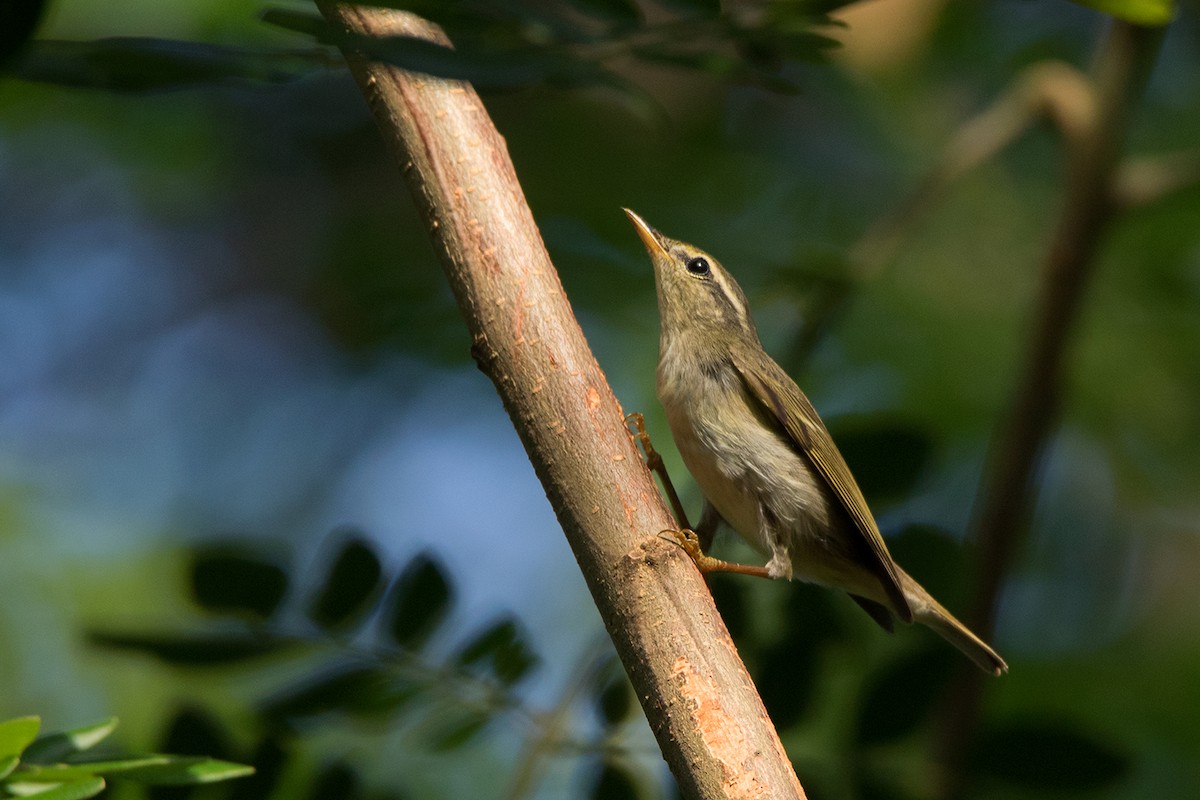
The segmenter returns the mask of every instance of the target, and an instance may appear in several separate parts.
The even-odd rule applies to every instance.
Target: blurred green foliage
[[[503,517],[480,498],[540,492],[529,473],[464,479],[497,448],[521,456],[509,429],[455,464],[440,455],[468,418],[422,417],[402,429],[441,437],[420,455],[471,523],[351,534],[322,546],[329,520],[355,522],[379,495],[396,516],[434,504],[433,519],[461,511],[411,488],[413,476],[376,466],[388,429],[370,410],[392,401],[400,413],[449,375],[469,372],[468,340],[424,234],[357,93],[330,50],[255,18],[242,2],[182,3],[143,9],[61,0],[0,84],[0,340],[7,366],[0,389],[0,546],[0,680],[8,689],[0,713],[120,713],[136,746],[249,762],[256,775],[203,793],[249,797],[376,798],[499,795],[523,762],[542,796],[655,797],[671,792],[624,676],[595,652],[564,666],[578,681],[548,678],[562,654],[527,621],[482,600],[441,551],[467,540],[477,562],[562,547],[552,522]],[[1045,243],[1060,200],[1061,147],[1051,130],[1035,130],[962,181],[908,231],[899,254],[868,281],[856,277],[848,253],[926,172],[959,122],[987,105],[1024,67],[1050,57],[1084,66],[1105,20],[1071,2],[959,2],[849,17],[845,27],[823,25],[828,5],[770,4],[790,15],[782,38],[709,2],[426,3],[453,34],[456,55],[392,41],[385,56],[492,82],[486,98],[583,326],[626,409],[646,411],[658,447],[671,451],[653,393],[656,315],[650,271],[618,208],[633,207],[663,230],[713,251],[746,287],[767,347],[798,376],[846,451],[900,563],[956,612],[966,600],[969,550],[962,542],[984,456],[1018,370]],[[1189,798],[1200,783],[1198,533],[1200,406],[1200,192],[1193,187],[1119,219],[1107,238],[1071,352],[1066,416],[1042,473],[1032,539],[1004,590],[997,643],[1013,672],[989,686],[984,724],[971,747],[969,796]],[[850,603],[821,589],[716,577],[712,589],[811,798],[932,797],[939,777],[931,746],[957,656],[919,629],[885,636]],[[1149,157],[1195,147],[1200,120],[1200,23],[1181,6],[1128,141],[1131,152]],[[541,608],[571,608],[586,597],[545,594],[553,584],[498,567],[487,580]],[[226,350],[173,349],[207,325],[230,333]],[[271,17],[329,39],[307,5],[294,3]],[[815,334],[805,326],[832,296],[846,302]],[[81,270],[127,258],[129,274]],[[178,389],[164,363],[200,377]],[[176,800],[191,790],[155,788],[155,797]],[[573,625],[600,633],[598,620],[580,615]],[[286,372],[289,359],[325,372]],[[495,403],[481,377],[472,391]],[[129,407],[130,427],[109,428]],[[548,724],[561,703],[567,723]]]

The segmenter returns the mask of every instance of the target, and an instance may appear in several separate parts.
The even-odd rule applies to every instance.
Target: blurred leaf
[[[615,661],[607,664],[605,668],[598,671],[596,684],[592,687],[593,701],[596,709],[601,719],[607,727],[612,727],[620,724],[628,719],[633,710],[634,700],[632,690],[627,675]]]
[[[222,759],[229,759],[233,757],[228,735],[223,726],[204,709],[192,706],[184,706],[176,710],[160,743],[159,751],[185,755],[206,756]],[[156,786],[147,788],[146,792],[149,800],[185,800],[197,792],[194,786]]]
[[[270,719],[291,719],[318,715],[335,711],[375,715],[392,712],[416,693],[414,688],[398,683],[396,678],[383,668],[366,665],[338,667],[267,700],[261,707],[261,714]]]
[[[141,783],[155,785],[186,785],[205,784],[245,777],[254,773],[254,767],[210,758],[172,755],[162,757],[166,759],[163,763],[141,767],[123,773],[120,777]]]
[[[254,774],[243,780],[238,781],[232,785],[229,800],[261,800],[272,797],[289,759],[289,754],[284,748],[283,742],[274,735],[268,735],[260,740],[249,760],[255,770]]]
[[[35,797],[39,800],[83,800],[99,794],[106,786],[104,779],[99,777],[87,777],[58,785],[48,785],[44,790],[38,791],[36,786],[28,784],[9,783],[5,787],[11,795],[18,796]]]
[[[935,645],[900,658],[872,677],[865,690],[856,725],[856,740],[861,745],[869,746],[892,741],[912,732],[928,717],[937,701],[942,695],[953,669],[953,651],[949,648]]]
[[[312,788],[308,795],[308,800],[354,800],[362,795],[362,783],[357,773],[346,763],[338,761],[323,768],[317,775],[312,783]]]
[[[1174,18],[1176,5],[1175,0],[1075,0],[1078,4],[1096,9],[1117,18],[1134,24],[1154,27],[1167,25]]]
[[[737,642],[750,634],[749,617],[746,598],[746,581],[738,580],[735,576],[716,573],[712,577],[709,587],[715,603],[732,638]]]
[[[217,758],[226,758],[231,756],[232,752],[226,730],[211,714],[202,708],[191,706],[184,706],[175,711],[162,742],[161,749],[165,752],[177,753],[185,755],[205,755]]]
[[[21,51],[33,35],[44,16],[47,4],[44,0],[4,0],[0,5],[0,67]]]
[[[841,617],[835,611],[834,602],[843,600],[827,588],[798,582],[788,584],[784,615],[785,629],[784,638],[804,645],[815,650],[832,640],[840,640],[846,638],[846,629]]]
[[[14,755],[0,758],[0,781],[8,777],[20,762],[20,757]]]
[[[636,780],[629,774],[626,766],[609,761],[605,761],[595,773],[587,796],[593,800],[637,800],[641,797]]]
[[[118,725],[118,719],[114,716],[97,723],[40,737],[30,745],[22,759],[27,762],[42,763],[61,761],[75,753],[89,749],[108,737]]]
[[[248,632],[203,634],[130,634],[89,631],[87,637],[90,644],[111,649],[134,651],[153,656],[165,662],[180,666],[211,666],[238,663],[278,653],[299,644],[298,640]]]
[[[631,0],[567,0],[571,5],[588,14],[604,19],[623,22],[638,22],[642,17],[639,7]]]
[[[176,785],[210,783],[248,775],[254,771],[252,767],[203,757],[167,755],[144,756],[73,763],[68,765],[35,766],[24,768],[18,773],[21,781],[35,783],[65,783],[96,775],[119,776],[124,779],[147,784]]]
[[[720,0],[662,0],[663,4],[682,11],[710,18],[719,16],[721,12],[721,5]]]
[[[1022,720],[985,731],[975,743],[971,763],[974,772],[995,778],[1023,789],[1045,791],[1099,792],[1120,781],[1129,771],[1129,759],[1126,755],[1099,741],[1063,720]]]
[[[236,547],[218,546],[199,550],[194,553],[191,568],[191,591],[196,602],[206,610],[219,613],[244,613],[262,619],[268,618],[278,607],[288,589],[288,575],[277,565],[249,554]]]
[[[834,427],[833,436],[864,494],[872,504],[899,500],[910,494],[922,476],[933,452],[933,443],[929,434],[914,425],[875,416],[839,418]]]
[[[299,79],[317,70],[340,67],[342,62],[324,50],[254,50],[203,43],[150,38],[120,37],[87,42],[42,40],[31,42],[10,71],[13,76],[27,81],[119,92],[143,92],[181,89],[196,86],[239,83],[276,84]]]
[[[963,578],[968,573],[966,551],[962,543],[955,540],[949,532],[937,526],[918,523],[907,525],[898,532],[888,536],[887,542],[889,550],[898,563],[944,606],[953,610],[963,601],[966,587]]]
[[[382,586],[382,569],[380,559],[365,540],[356,536],[345,543],[336,558],[319,593],[313,601],[309,609],[309,617],[321,627],[334,630],[346,627],[355,621],[371,606]]]
[[[785,635],[779,642],[764,651],[759,661],[758,674],[755,681],[764,704],[776,727],[783,730],[799,722],[812,706],[819,677],[818,645],[811,641]]]
[[[26,716],[0,721],[0,758],[12,756],[20,756],[29,745],[36,739],[40,726],[40,718],[36,716]]]
[[[475,709],[441,716],[434,722],[434,729],[429,736],[430,748],[435,752],[446,752],[459,748],[466,744],[484,729],[492,719],[492,714],[487,710]]]
[[[486,664],[497,678],[508,686],[517,682],[537,664],[537,657],[528,646],[517,622],[509,616],[494,623],[479,634],[465,646],[458,657],[459,663],[465,665]]]
[[[454,599],[450,582],[441,566],[429,554],[419,554],[411,560],[395,583],[392,591],[389,621],[389,632],[394,641],[406,648],[417,649],[435,631],[449,611]]]
[[[421,38],[408,36],[371,37],[358,34],[327,22],[316,14],[271,8],[262,15],[263,21],[294,31],[314,36],[318,41],[363,54],[367,58],[382,61],[402,69],[447,79],[469,81],[478,89],[512,89],[544,83],[571,85],[599,80],[600,71],[597,66],[566,54],[531,46],[531,42],[512,42],[510,47],[487,45],[483,39],[473,44],[459,40],[454,49]]]

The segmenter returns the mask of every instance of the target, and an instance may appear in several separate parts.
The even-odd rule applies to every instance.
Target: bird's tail
[[[914,616],[914,621],[928,626],[969,658],[985,671],[997,676],[1008,671],[1007,664],[996,652],[942,606],[913,579],[901,570],[900,575],[904,592]]]

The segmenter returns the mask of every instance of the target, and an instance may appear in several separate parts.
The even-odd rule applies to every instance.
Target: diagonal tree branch
[[[468,84],[415,75],[346,52],[350,66],[420,208],[472,337],[473,357],[495,385],[554,508],[667,761],[685,796],[692,798],[796,798],[804,795],[783,749],[698,572],[679,548],[657,535],[674,525],[623,423],[623,415],[578,326],[525,201],[505,145],[474,90]],[[411,14],[317,0],[328,20],[364,35],[415,35],[446,44],[442,31]]]

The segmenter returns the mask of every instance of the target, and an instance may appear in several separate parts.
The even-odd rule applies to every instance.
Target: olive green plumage
[[[1000,656],[943,608],[893,561],[859,487],[824,424],[803,391],[762,348],[742,289],[714,258],[694,246],[663,236],[632,211],[626,210],[653,261],[661,325],[657,389],[682,459],[705,495],[706,505],[700,533],[711,538],[711,529],[722,520],[769,558],[766,569],[772,577],[795,578],[847,591],[880,625],[891,631],[892,616],[931,627],[985,670],[998,675],[1008,667]]]

